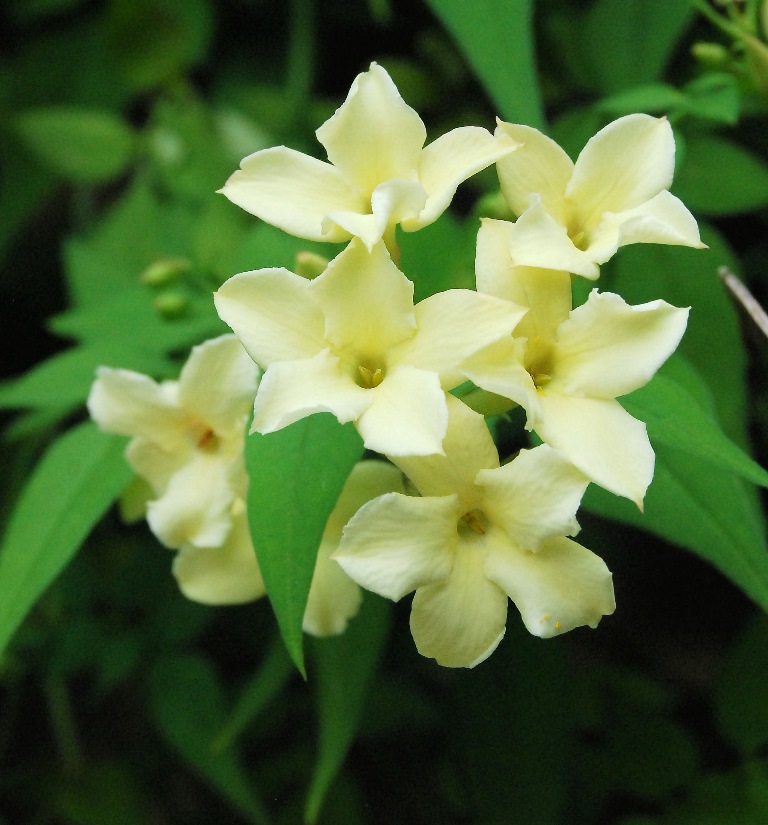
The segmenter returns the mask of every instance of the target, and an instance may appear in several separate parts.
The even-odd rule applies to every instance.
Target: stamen
[[[461,518],[470,528],[479,534],[485,535],[486,531],[482,524],[477,511],[471,511],[464,514]]]
[[[380,368],[371,369],[360,364],[358,367],[360,379],[359,384],[364,388],[376,388],[384,381],[384,370]]]

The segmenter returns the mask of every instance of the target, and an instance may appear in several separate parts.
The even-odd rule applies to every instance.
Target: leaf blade
[[[0,652],[5,649],[13,634],[37,599],[73,556],[93,526],[102,516],[131,478],[131,471],[123,457],[124,439],[102,434],[92,422],[84,422],[58,439],[46,452],[21,494],[3,539],[0,555],[0,593],[4,594],[0,608]]]

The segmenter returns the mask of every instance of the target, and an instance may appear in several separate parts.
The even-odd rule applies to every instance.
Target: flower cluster
[[[592,138],[574,164],[557,144],[531,127],[499,122],[494,134],[477,127],[457,128],[425,146],[425,126],[403,100],[386,71],[375,63],[356,78],[345,102],[316,133],[330,163],[278,146],[247,157],[221,190],[234,204],[300,238],[349,243],[315,279],[277,268],[238,273],[213,296],[218,313],[235,333],[195,347],[177,382],[157,383],[124,370],[101,369],[88,402],[91,415],[104,429],[133,436],[126,456],[137,474],[150,484],[146,520],[161,542],[178,551],[173,570],[188,597],[214,603],[245,601],[264,592],[245,517],[247,481],[243,460],[246,421],[253,406],[252,432],[271,433],[319,411],[355,425],[366,447],[389,460],[358,463],[329,521],[319,551],[304,629],[321,635],[341,632],[359,604],[358,585],[395,601],[414,591],[410,626],[418,651],[446,666],[474,666],[491,654],[505,633],[508,598],[514,602],[529,632],[544,638],[597,622],[615,608],[611,574],[601,559],[571,539],[580,530],[575,515],[590,481],[641,506],[653,474],[654,456],[645,428],[616,399],[644,385],[675,349],[686,327],[688,312],[659,300],[633,307],[617,295],[593,290],[585,304],[573,308],[572,278],[598,279],[600,266],[625,244],[650,242],[701,247],[696,221],[670,192],[675,143],[668,121],[640,114],[619,118]],[[439,218],[462,181],[494,163],[514,221],[483,220],[477,239],[476,290],[450,289],[413,304],[413,283],[398,268],[397,229],[414,232]],[[482,413],[520,406],[540,445],[501,459]],[[476,387],[464,403],[451,392],[469,381]]]

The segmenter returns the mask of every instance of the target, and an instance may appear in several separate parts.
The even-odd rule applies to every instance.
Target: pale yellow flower
[[[483,418],[452,397],[444,456],[416,457],[395,459],[422,495],[416,498],[391,492],[364,505],[345,527],[341,543],[333,557],[361,586],[396,601],[415,589],[410,626],[418,651],[448,667],[472,667],[491,655],[505,633],[508,597],[515,603],[529,632],[546,638],[585,624],[593,627],[615,608],[611,575],[600,558],[567,537],[579,531],[575,515],[588,480],[563,457],[545,445],[521,453],[510,463],[499,468],[498,454]]]
[[[407,231],[414,231],[435,221],[447,207],[460,183],[515,149],[518,144],[503,135],[496,137],[480,127],[458,127],[425,147],[426,129],[418,114],[406,104],[386,71],[374,62],[369,70],[356,77],[345,102],[317,131],[317,138],[327,152],[330,164],[282,146],[259,151],[243,159],[240,170],[234,173],[220,191],[231,201],[251,213],[297,237],[320,241],[345,241],[358,236],[370,250],[383,237],[393,251],[395,225],[399,224]]]
[[[491,342],[509,334],[525,312],[509,302],[468,290],[450,290],[434,295],[413,306],[413,284],[394,266],[382,242],[369,251],[356,239],[317,278],[309,281],[281,268],[242,273],[228,280],[213,297],[220,316],[232,328],[256,363],[265,370],[255,402],[252,431],[272,432],[315,412],[331,412],[341,422],[353,421],[368,449],[397,456],[440,453],[447,420],[445,393],[466,380],[459,362]]]
[[[668,191],[673,176],[675,148],[673,132],[667,120],[633,113],[614,121],[590,139],[574,164],[556,143],[532,127],[499,121],[496,133],[524,144],[519,150],[499,160],[497,166],[502,192],[513,213],[519,216],[510,231],[509,243],[512,262],[516,265],[562,270],[594,279],[600,274],[598,265],[610,259],[620,246],[642,242],[703,247],[695,219],[681,202]]]
[[[645,492],[653,477],[654,455],[644,424],[627,413],[616,399],[645,385],[676,348],[686,328],[688,312],[659,300],[636,306],[629,305],[618,295],[593,291],[584,305],[572,310],[570,274],[560,271],[512,266],[509,257],[509,222],[485,220],[478,235],[477,290],[528,306],[529,311],[515,330],[514,337],[499,341],[470,357],[463,366],[470,378],[481,388],[518,402],[527,412],[527,428],[535,431],[543,441],[565,454],[584,474],[604,488],[634,501],[641,509]]]

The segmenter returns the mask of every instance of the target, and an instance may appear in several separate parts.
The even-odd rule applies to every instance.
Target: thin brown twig
[[[768,338],[768,314],[758,302],[744,283],[725,266],[721,266],[718,270],[718,275],[733,296],[746,311],[763,334]]]

